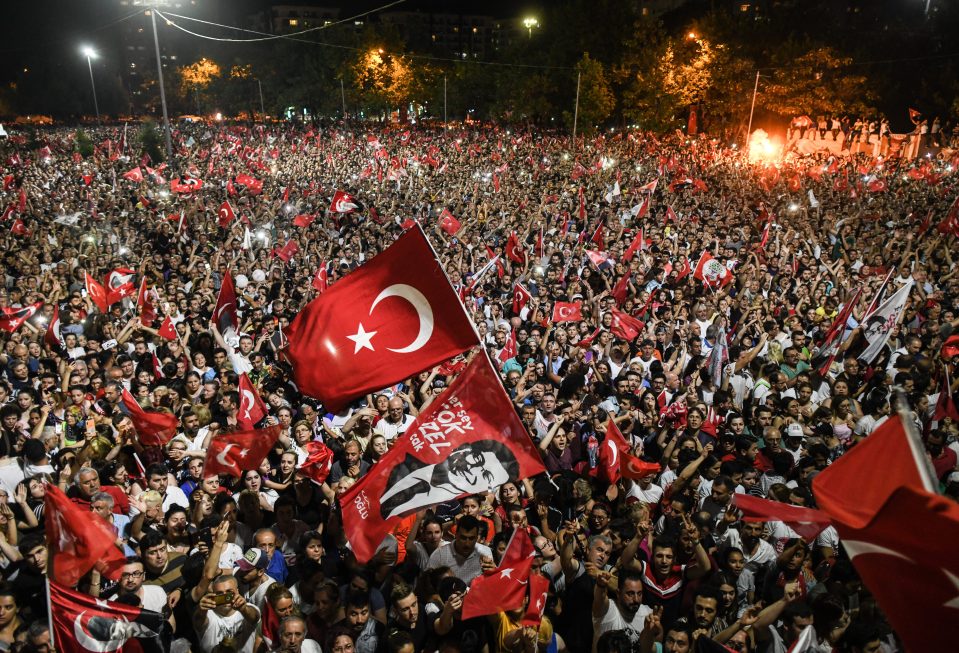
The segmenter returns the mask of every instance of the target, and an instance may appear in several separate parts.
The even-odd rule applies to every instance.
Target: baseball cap
[[[243,572],[247,572],[256,569],[266,569],[269,562],[265,553],[262,549],[256,548],[250,548],[245,553],[243,557],[237,561],[236,568]]]
[[[798,424],[792,423],[794,424],[789,424],[786,430],[786,436],[789,437],[804,438],[805,436],[802,426]]]

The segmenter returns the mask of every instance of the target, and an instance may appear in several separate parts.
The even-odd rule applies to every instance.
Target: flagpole
[[[577,75],[576,98],[575,97],[574,115],[573,130],[572,134],[573,146],[575,148],[576,135],[577,131],[578,113],[580,90],[581,72],[578,72]]]
[[[51,593],[49,575],[47,575],[45,577],[46,599],[46,605],[48,612],[48,628],[50,640],[50,646],[51,650],[55,650],[55,642],[53,622],[52,611]],[[49,574],[49,569],[52,565],[52,562],[48,567],[48,574]],[[49,558],[53,558],[51,554]]]
[[[760,72],[757,70],[750,112],[749,121],[747,129],[745,144],[748,153],[748,149],[751,130],[757,93],[758,91],[758,85],[760,77]]]
[[[343,119],[345,123],[346,120],[346,116],[345,95],[343,79],[341,77],[340,81],[341,91],[342,113]]]
[[[448,77],[444,76],[444,129],[448,129],[447,106],[447,78]]]

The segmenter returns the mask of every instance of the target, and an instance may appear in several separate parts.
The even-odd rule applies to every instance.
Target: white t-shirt
[[[240,611],[236,611],[228,617],[222,617],[211,609],[207,614],[207,625],[199,635],[200,650],[204,653],[210,653],[214,647],[221,643],[226,639],[232,639],[237,653],[253,653],[258,618],[255,623],[245,619]]]
[[[141,606],[142,608],[156,612],[161,612],[166,605],[167,601],[167,594],[160,586],[143,584],[141,588],[142,589]],[[118,598],[119,594],[115,594],[108,599],[115,602]]]
[[[651,483],[648,488],[644,489],[640,486],[638,482],[632,482],[630,488],[627,493],[627,497],[633,497],[644,503],[648,504],[657,505],[664,494],[664,489],[655,483]]]
[[[638,648],[641,634],[644,628],[646,616],[652,613],[652,609],[642,603],[630,622],[624,619],[615,601],[609,599],[607,610],[604,616],[600,619],[593,617],[594,634],[593,638],[592,651],[596,653],[598,641],[601,635],[609,631],[622,630],[629,638],[634,647]]]

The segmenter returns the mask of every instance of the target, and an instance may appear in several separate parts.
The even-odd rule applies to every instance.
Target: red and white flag
[[[122,392],[122,401],[127,410],[141,444],[145,446],[163,446],[175,436],[179,428],[179,419],[171,413],[158,412],[143,409],[129,391],[125,389]]]
[[[46,542],[50,548],[49,563],[52,567],[52,580],[70,586],[75,586],[84,575],[95,568],[108,578],[118,581],[121,568],[125,562],[124,552],[115,545],[117,536],[112,526],[101,517],[88,509],[84,510],[72,501],[54,484],[48,484],[44,498]]]
[[[361,204],[351,195],[343,191],[336,190],[331,201],[330,211],[337,213],[353,213],[361,208]]]
[[[519,283],[515,283],[513,290],[512,310],[513,314],[518,316],[527,305],[532,298],[531,292]]]
[[[296,226],[303,228],[307,228],[316,220],[317,216],[316,214],[299,214],[294,218],[293,223]]]
[[[599,453],[599,465],[594,471],[603,476],[608,483],[616,483],[623,477],[633,480],[639,480],[649,475],[658,473],[661,469],[659,464],[644,461],[631,453],[629,444],[611,418],[607,424],[606,434]]]
[[[612,321],[610,325],[610,331],[615,336],[627,340],[635,340],[644,329],[645,325],[642,321],[614,307],[611,309],[612,317]]]
[[[160,337],[168,341],[173,341],[178,339],[178,335],[171,317],[166,315],[157,332]]]
[[[203,474],[210,475],[226,474],[239,478],[245,470],[256,469],[268,454],[284,429],[280,423],[265,429],[251,429],[216,435],[210,440],[207,450]]]
[[[185,175],[171,179],[171,191],[180,194],[186,194],[194,192],[202,188],[203,184],[201,179],[187,175]]]
[[[239,375],[238,387],[239,403],[237,418],[238,424],[244,429],[251,429],[267,415],[267,408],[254,385],[245,371]]]
[[[445,232],[451,236],[455,236],[461,227],[461,223],[452,214],[447,208],[444,208],[439,217],[439,225]]]
[[[579,321],[583,319],[582,310],[582,302],[565,302],[557,301],[554,305],[552,316],[552,322],[555,324],[574,321]]]
[[[480,576],[473,580],[462,604],[462,619],[470,619],[476,617],[514,610],[521,607],[527,596],[529,580],[535,551],[526,529],[515,529],[511,537],[500,563],[492,573]]]
[[[637,251],[644,250],[646,247],[644,231],[641,228],[625,251],[623,257],[625,261],[630,261]]]
[[[324,443],[317,441],[310,441],[304,446],[307,453],[307,457],[302,464],[298,465],[298,471],[309,478],[318,485],[322,485],[326,480],[331,470],[334,459],[333,453]]]
[[[631,277],[631,272],[628,270],[616,283],[613,287],[610,293],[618,306],[622,306],[627,297],[629,289],[629,284]]]
[[[212,320],[222,335],[231,330],[235,333],[239,328],[239,322],[236,302],[237,302],[235,290],[231,274],[228,270],[223,277],[214,310]]]
[[[227,228],[236,218],[235,212],[229,201],[224,201],[220,206],[218,210],[218,216],[217,223],[220,228]]]
[[[591,262],[598,268],[605,264],[612,264],[612,259],[602,253],[593,250],[585,249],[584,252]]]
[[[107,304],[111,305],[121,300],[125,297],[130,297],[134,294],[135,285],[133,279],[135,275],[135,271],[131,269],[123,267],[119,267],[110,272],[107,276],[104,286],[107,292]]]
[[[0,329],[12,333],[16,331],[21,325],[32,317],[42,306],[43,302],[38,302],[24,307],[6,307],[0,308]]]
[[[724,287],[733,281],[733,275],[731,271],[717,259],[712,256],[708,251],[704,251],[701,256],[697,264],[693,274],[694,278],[701,280],[703,284],[712,289]]]
[[[155,290],[146,288],[146,278],[142,278],[138,292],[137,299],[137,308],[140,315],[140,323],[144,326],[151,326],[158,317],[155,302]]]
[[[638,192],[642,193],[645,192],[649,192],[650,194],[654,193],[656,189],[658,184],[659,178],[658,178],[638,188]]]
[[[734,494],[733,501],[737,509],[743,514],[742,521],[747,522],[758,522],[779,521],[785,524],[808,541],[814,540],[831,522],[829,516],[824,512],[810,508],[795,506],[746,494]]]
[[[64,347],[64,343],[61,332],[61,325],[59,311],[59,305],[54,302],[54,310],[44,336],[44,341],[53,351],[60,352]]]
[[[122,178],[132,181],[136,183],[140,183],[144,180],[144,176],[139,166],[122,174]]]
[[[321,263],[311,282],[312,287],[317,290],[318,294],[323,292],[329,287],[329,275],[326,262],[321,261]]]
[[[301,392],[323,400],[326,409],[336,411],[358,396],[389,386],[479,344],[474,330],[421,228],[414,228],[406,232],[389,248],[329,288],[300,312],[288,330],[289,345],[284,354],[294,367],[294,379]]]
[[[360,563],[368,561],[392,527],[403,516],[467,495],[494,490],[510,479],[530,477],[545,471],[540,456],[485,355],[479,354],[440,396],[427,407],[377,464],[341,497],[344,530]]]
[[[110,601],[70,589],[63,584],[53,582],[49,583],[50,615],[53,632],[53,648],[60,653],[139,653],[165,650],[161,633],[166,627],[164,614],[124,603]]]
[[[863,319],[863,334],[868,344],[859,356],[860,360],[867,364],[871,363],[879,354],[890,338],[891,332],[898,324],[905,309],[914,282],[910,280],[879,306],[874,312]]]
[[[106,313],[109,307],[107,292],[103,285],[98,282],[88,273],[86,273],[85,280],[85,284],[87,292],[91,300],[102,313]]]
[[[520,264],[524,264],[526,259],[526,253],[518,238],[516,232],[511,232],[504,247],[504,253],[506,257],[515,262]]]

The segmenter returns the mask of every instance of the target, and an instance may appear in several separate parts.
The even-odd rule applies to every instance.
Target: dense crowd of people
[[[845,555],[833,527],[808,541],[781,521],[743,521],[732,499],[743,493],[797,506],[813,507],[812,479],[901,408],[915,423],[946,495],[959,496],[957,424],[933,411],[957,367],[941,348],[959,326],[955,225],[948,216],[956,193],[954,161],[807,157],[755,164],[716,141],[628,132],[577,141],[555,133],[486,127],[439,129],[371,126],[193,125],[174,131],[175,167],[152,161],[115,127],[91,131],[97,153],[81,157],[72,131],[16,132],[0,148],[4,162],[3,311],[43,304],[29,320],[0,332],[0,569],[0,650],[49,651],[46,564],[59,545],[44,538],[44,493],[55,484],[77,505],[110,523],[126,562],[117,581],[91,571],[78,582],[80,592],[164,613],[173,652],[444,653],[691,651],[700,637],[742,652],[785,652],[810,624],[814,651],[901,651],[897,638]],[[436,249],[548,471],[404,516],[393,532],[395,543],[361,566],[353,557],[340,520],[338,497],[368,472],[451,381],[449,366],[431,369],[333,413],[298,389],[282,352],[285,330],[321,287],[315,281],[322,266],[332,285],[385,249],[413,221],[419,222]],[[550,580],[545,615],[539,625],[523,625],[524,609],[464,620],[460,613],[469,585],[499,562],[512,531],[527,530],[535,547],[534,571]],[[238,376],[246,372],[268,408],[260,426],[281,424],[282,436],[263,462],[237,478],[203,474],[209,438],[240,429]],[[86,281],[123,267],[157,291],[158,316],[144,325],[134,292],[101,311],[88,294]],[[862,319],[885,281],[885,295],[913,283],[905,312],[877,356],[866,358]],[[597,470],[610,419],[638,457],[662,467],[644,477],[609,483]],[[126,390],[147,410],[174,414],[180,431],[163,447],[141,443],[120,397]],[[235,280],[241,323],[238,342],[223,337],[211,317],[225,273]],[[326,483],[317,484],[298,471],[311,441],[323,441],[336,455]],[[832,362],[818,350],[841,308],[856,301]],[[640,333],[627,338],[611,324],[613,307],[642,320]],[[693,273],[705,250],[726,270],[718,284]],[[582,319],[553,323],[555,302],[581,302]],[[329,210],[334,190],[348,191],[362,206],[347,214]],[[203,180],[192,192],[171,192],[169,181]],[[62,343],[44,337],[56,309]],[[444,209],[461,223],[456,233],[439,225]],[[237,217],[224,224],[218,209],[226,199]],[[516,284],[530,291],[528,301],[514,303]],[[168,316],[176,328],[173,338],[159,331]],[[505,251],[514,232],[523,252]],[[123,175],[140,166],[142,181]]]

